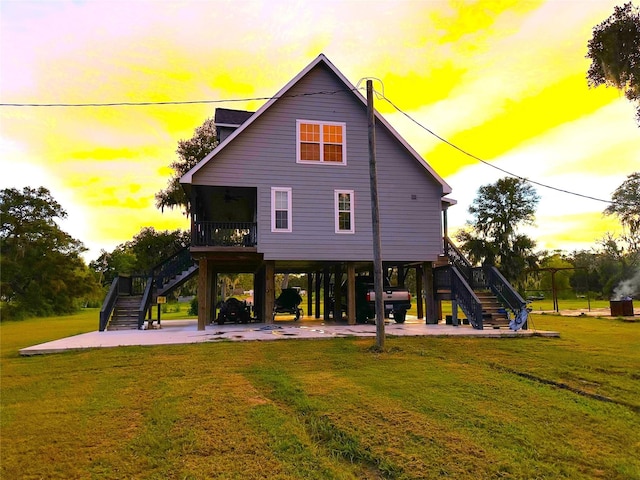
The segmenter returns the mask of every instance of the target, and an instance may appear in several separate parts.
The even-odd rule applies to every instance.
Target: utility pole
[[[381,240],[379,220],[379,209],[377,183],[375,124],[375,119],[373,101],[373,91],[372,80],[367,80],[367,105],[368,127],[368,138],[370,183],[372,222],[373,244],[374,268],[374,283],[375,299],[376,321],[376,345],[380,350],[384,350],[385,337],[384,314],[383,285],[383,277],[381,251]]]

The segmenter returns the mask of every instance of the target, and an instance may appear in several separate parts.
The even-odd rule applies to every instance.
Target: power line
[[[310,92],[288,95],[265,97],[255,97],[235,99],[203,100],[167,101],[124,102],[88,103],[0,103],[0,107],[71,108],[100,107],[124,107],[147,106],[186,105],[232,103],[255,101],[268,101],[283,98],[290,98],[321,95],[333,95],[358,90],[358,86],[352,89],[342,89],[327,91]],[[439,135],[415,119],[400,108],[382,93],[375,91],[376,95],[387,102],[401,114],[439,140],[471,158],[510,176],[535,185],[562,193],[608,204],[615,204],[615,202],[559,188],[530,179],[506,170],[491,163],[465,150]]]
[[[430,129],[419,122],[401,109],[390,100],[382,94],[378,93],[379,96],[386,101],[401,114],[439,140],[466,155],[488,166],[498,170],[510,176],[535,185],[563,193],[588,199],[609,204],[615,204],[615,202],[567,190],[552,186],[533,180],[526,178],[497,166],[465,150],[437,134]]]
[[[166,101],[121,102],[95,103],[96,102],[87,103],[0,103],[0,107],[69,107],[73,108],[92,107],[107,107],[152,106],[175,105],[212,104],[255,101],[268,101],[283,98],[290,98],[321,95],[332,95],[352,91],[351,89],[341,89],[337,90],[312,92],[278,96],[245,98],[235,99],[209,100]]]

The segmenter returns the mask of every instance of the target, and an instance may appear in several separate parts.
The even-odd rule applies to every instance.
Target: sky
[[[636,125],[634,108],[616,88],[587,88],[587,45],[593,27],[609,17],[622,0],[472,1],[336,1],[250,1],[0,0],[0,103],[104,103],[214,100],[224,103],[103,107],[0,107],[0,188],[46,186],[69,214],[60,226],[85,244],[87,262],[131,239],[143,227],[152,226],[158,230],[187,229],[190,221],[179,212],[156,209],[154,194],[166,187],[179,139],[187,139],[218,107],[257,110],[264,100],[238,100],[272,96],[321,52],[354,84],[366,77],[377,77],[374,87],[420,124],[492,165],[539,183],[604,200],[633,172],[640,170],[640,128]],[[601,214],[608,204],[534,185],[540,197],[535,226],[523,230],[537,242],[537,249],[570,251],[594,248],[607,233],[620,234],[619,221]],[[481,187],[506,176],[502,171],[468,157],[435,138],[383,100],[376,100],[376,108],[449,184],[458,203],[448,211],[450,236],[470,219],[467,209]]]

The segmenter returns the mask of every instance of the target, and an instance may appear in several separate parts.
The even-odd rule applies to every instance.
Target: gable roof
[[[354,96],[367,107],[367,100],[328,59],[324,54],[321,54],[309,64],[259,109],[247,119],[231,134],[203,159],[180,178],[180,184],[191,184],[193,179],[193,175],[199,170],[224,148],[230,142],[239,135],[276,102],[280,97],[285,96],[290,89],[308,73],[321,63],[331,70],[336,76]],[[418,162],[442,187],[443,195],[451,193],[451,188],[432,168],[380,114],[374,109],[376,121],[383,125],[404,147]]]

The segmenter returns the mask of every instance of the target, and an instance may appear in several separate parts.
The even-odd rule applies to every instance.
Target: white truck
[[[404,323],[406,318],[406,313],[411,307],[411,293],[406,288],[398,286],[390,286],[386,280],[383,286],[384,317],[389,318],[391,314],[396,323]],[[375,306],[375,292],[374,285],[371,278],[367,277],[357,277],[356,282],[356,311],[357,321],[364,323],[376,317]]]

